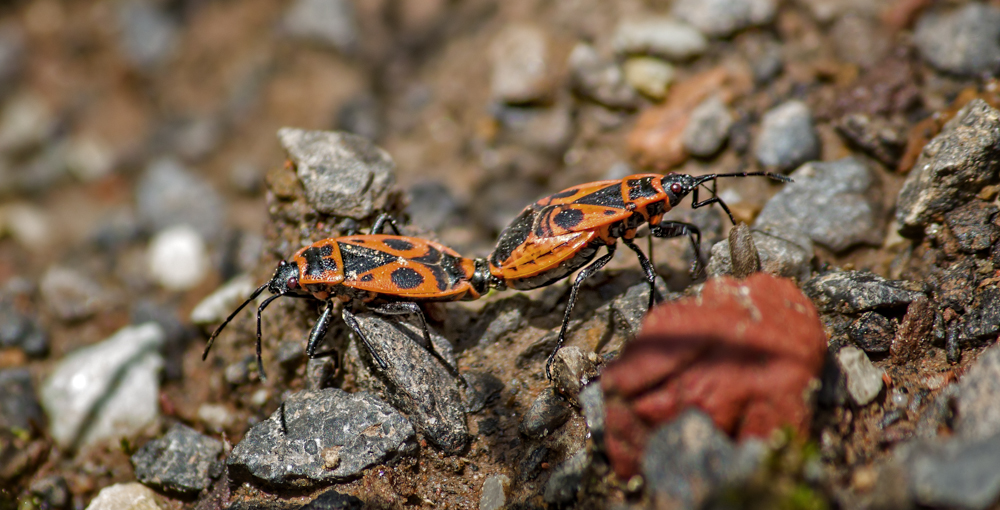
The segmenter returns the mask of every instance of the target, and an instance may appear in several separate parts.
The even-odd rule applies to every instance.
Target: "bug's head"
[[[203,355],[203,360],[206,358],[215,340],[223,330],[244,307],[254,300],[265,290],[274,294],[263,301],[257,309],[257,323],[256,348],[258,371],[262,380],[266,379],[266,375],[261,358],[261,316],[265,308],[275,299],[288,294],[309,294],[299,285],[299,269],[297,263],[289,263],[285,261],[281,261],[270,280],[256,289],[247,300],[237,307],[213,333],[208,340]]]
[[[689,194],[703,182],[698,178],[685,174],[669,173],[664,175],[661,180],[661,184],[669,199],[670,206],[674,208],[683,198]]]
[[[767,177],[780,182],[793,182],[791,178],[783,175],[769,172],[735,172],[733,173],[721,173],[698,176],[692,176],[684,174],[667,174],[662,178],[661,183],[669,198],[670,206],[674,207],[686,194],[692,194],[692,208],[697,208],[715,203],[720,205],[735,225],[735,220],[728,207],[716,193],[716,183],[719,178],[741,178],[757,176]],[[711,194],[710,198],[699,202],[698,188],[703,186]],[[711,186],[706,185],[711,182]]]
[[[282,260],[276,269],[272,277],[267,284],[267,290],[273,294],[309,294],[301,285],[299,280],[300,272],[299,265],[295,262],[289,262]]]

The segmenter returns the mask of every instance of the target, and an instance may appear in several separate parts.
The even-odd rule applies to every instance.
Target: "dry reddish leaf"
[[[805,396],[811,381],[821,372],[828,343],[813,303],[789,280],[758,272],[741,282],[728,277],[709,280],[699,298],[690,298],[662,305],[649,313],[639,337],[625,347],[620,358],[606,369],[601,380],[606,399],[606,442],[611,463],[618,475],[626,479],[637,473],[648,434],[689,408],[696,407],[710,415],[718,427],[736,438],[769,436],[775,428],[787,425],[806,435],[811,415]]]

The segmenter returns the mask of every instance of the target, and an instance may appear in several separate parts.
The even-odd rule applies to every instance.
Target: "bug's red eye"
[[[287,280],[287,287],[290,289],[294,289],[298,288],[299,284],[299,281],[297,277],[292,277]]]
[[[683,186],[679,183],[672,183],[670,187],[670,191],[675,194],[677,195],[681,194],[683,190]]]

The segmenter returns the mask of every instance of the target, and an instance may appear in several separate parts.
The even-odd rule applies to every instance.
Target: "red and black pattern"
[[[548,359],[545,372],[550,376],[550,367],[556,353],[563,342],[580,283],[610,261],[619,239],[636,253],[651,289],[649,307],[658,299],[654,284],[656,276],[651,263],[634,241],[637,229],[644,223],[649,223],[652,236],[663,238],[687,236],[695,251],[695,273],[701,269],[700,232],[697,226],[682,222],[664,221],[662,217],[688,195],[692,194],[692,209],[718,203],[732,219],[732,215],[725,203],[715,194],[715,181],[720,177],[765,176],[787,182],[788,177],[764,172],[727,173],[695,177],[683,174],[636,174],[617,180],[599,181],[575,186],[541,199],[526,207],[501,234],[494,250],[488,258],[491,274],[505,286],[517,289],[532,289],[551,284],[581,269],[573,284],[556,347]],[[698,198],[698,189],[708,182],[712,182],[711,196],[702,202]],[[594,261],[601,246],[606,248],[607,254]]]
[[[313,358],[330,325],[335,300],[344,302],[342,317],[368,347],[373,357],[383,368],[387,366],[371,347],[369,342],[354,316],[354,303],[365,303],[370,311],[387,315],[417,314],[424,334],[424,346],[453,372],[458,373],[434,350],[423,313],[417,302],[472,300],[478,298],[499,282],[490,274],[486,260],[464,258],[453,250],[438,243],[413,237],[373,233],[320,240],[297,251],[288,262],[282,260],[269,282],[261,286],[222,323],[210,337],[204,353],[206,357],[215,339],[229,322],[250,302],[267,289],[272,295],[259,306],[257,314],[257,344],[258,372],[265,378],[261,356],[261,313],[273,299],[284,296],[313,298],[325,302],[325,308],[309,336],[306,353]],[[387,217],[380,217],[372,231],[377,231],[385,224]]]

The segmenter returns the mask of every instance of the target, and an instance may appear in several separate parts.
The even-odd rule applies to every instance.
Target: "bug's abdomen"
[[[459,255],[449,248],[434,242],[405,236],[365,235],[340,238],[345,271],[344,286],[376,294],[376,298],[391,300],[436,301],[462,300],[472,289],[470,283],[474,270],[474,262]]]

